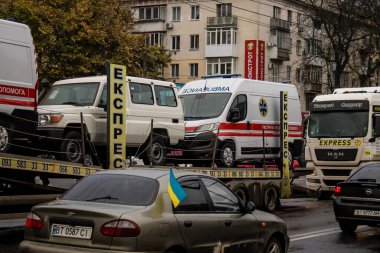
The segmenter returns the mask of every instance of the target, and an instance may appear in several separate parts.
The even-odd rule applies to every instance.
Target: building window
[[[288,14],[287,19],[291,24],[292,21],[292,11],[288,10]]]
[[[173,78],[178,78],[179,76],[179,64],[171,64],[171,74]]]
[[[172,36],[172,50],[177,51],[181,50],[180,49],[180,36],[178,35],[174,36]]]
[[[279,82],[280,80],[280,65],[275,63],[273,63],[273,66],[271,70],[271,81],[274,82]]]
[[[224,74],[232,74],[235,72],[236,60],[233,58],[209,58],[207,61],[207,75]]]
[[[316,95],[306,95],[305,93],[306,110],[309,111],[310,109],[310,105],[313,100],[314,100],[315,96]]]
[[[160,19],[160,13],[162,13],[161,7],[159,6],[151,6],[149,7],[142,7],[138,9],[139,15],[139,20],[149,20]],[[163,5],[162,8],[164,8]]]
[[[306,50],[307,54],[314,55],[321,55],[322,42],[321,40],[313,39],[307,39],[306,42]]]
[[[164,34],[162,33],[148,33],[150,34],[146,34],[146,45],[158,46],[162,46],[163,44],[164,38]]]
[[[296,80],[299,84],[301,81],[301,70],[302,69],[298,68],[296,70]]]
[[[199,20],[200,18],[200,9],[198,5],[194,5],[192,6],[191,7],[191,20]]]
[[[300,27],[301,23],[301,14],[299,13],[297,13],[297,17],[296,24],[298,28]]]
[[[224,17],[228,16],[228,17],[232,16],[232,3],[227,3],[225,4],[217,4],[217,16],[220,17]]]
[[[181,8],[179,7],[173,7],[172,10],[172,21],[180,21],[181,19]]]
[[[211,29],[207,30],[207,45],[216,45],[225,44],[223,45],[232,44],[236,44],[236,31],[235,29],[227,28],[228,29],[222,28],[219,28],[215,29]]]
[[[339,82],[340,87],[348,87],[350,78],[349,79],[349,75],[350,73],[348,72],[342,72],[340,78],[340,84]],[[335,79],[335,71],[334,72],[332,77],[334,81]]]
[[[274,6],[273,7],[273,17],[279,19],[281,19],[281,8]]]
[[[290,34],[291,33],[276,29],[272,29],[271,32],[272,36],[275,36],[277,40],[277,47],[282,49],[286,49],[290,50],[291,48],[291,41]]]
[[[198,63],[194,63],[190,64],[190,77],[197,77],[198,75]]]
[[[190,35],[190,50],[199,50],[199,35]]]
[[[301,41],[299,40],[297,40],[296,43],[296,53],[299,57],[301,55],[302,47]]]
[[[309,65],[306,69],[306,80],[304,81],[312,83],[321,84],[322,82],[322,67],[320,66]]]
[[[287,81],[291,81],[291,66],[287,66],[287,73],[286,71],[287,77]]]

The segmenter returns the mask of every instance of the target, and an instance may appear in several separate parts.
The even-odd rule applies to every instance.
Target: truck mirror
[[[235,123],[236,122],[240,121],[240,112],[238,108],[231,108],[229,112],[227,117],[227,121]]]

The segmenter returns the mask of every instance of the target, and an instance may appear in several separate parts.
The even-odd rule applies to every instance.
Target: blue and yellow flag
[[[170,179],[168,185],[168,192],[173,204],[175,208],[180,204],[182,200],[186,198],[187,196],[186,192],[185,192],[175,177],[173,172],[171,168],[170,171]]]

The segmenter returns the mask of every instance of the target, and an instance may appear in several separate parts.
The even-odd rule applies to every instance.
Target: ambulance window
[[[133,103],[140,104],[145,104],[152,105],[154,104],[153,95],[152,89],[150,85],[137,83],[130,82],[129,84],[131,97]]]
[[[237,96],[232,103],[231,108],[238,108],[240,112],[240,117],[239,121],[241,121],[245,119],[247,114],[247,99],[246,95],[241,94]]]

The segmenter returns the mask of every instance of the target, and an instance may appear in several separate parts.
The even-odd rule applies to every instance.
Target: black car
[[[380,163],[365,165],[344,182],[340,183],[336,186],[333,198],[334,206],[334,212],[337,220],[342,231],[348,233],[354,233],[358,225],[380,226]]]

